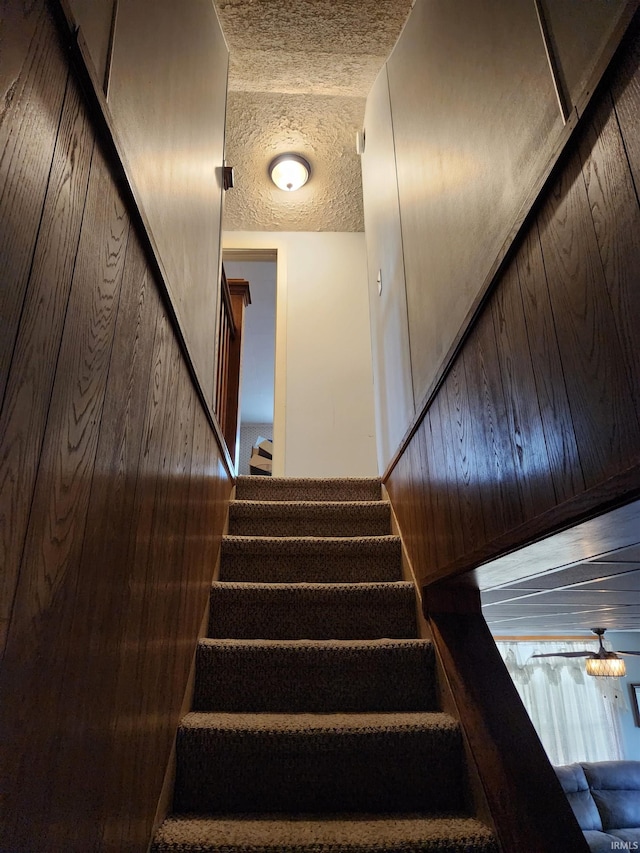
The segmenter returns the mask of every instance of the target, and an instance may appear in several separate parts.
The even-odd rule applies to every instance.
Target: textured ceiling
[[[355,150],[355,135],[362,125],[366,97],[376,76],[394,46],[411,7],[412,0],[214,0],[231,53],[227,118],[226,160],[235,170],[235,188],[226,194],[223,226],[226,230],[363,231],[362,196],[360,162]],[[292,150],[310,160],[312,176],[306,187],[292,194],[275,189],[268,176],[268,166],[274,156]]]

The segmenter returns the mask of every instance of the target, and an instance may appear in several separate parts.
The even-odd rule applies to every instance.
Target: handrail
[[[223,266],[222,271],[221,289],[222,295],[222,308],[225,312],[230,331],[231,337],[236,338],[237,330],[234,318],[230,290],[227,278]]]
[[[216,372],[215,412],[221,427],[225,442],[231,458],[235,463],[238,441],[241,350],[244,309],[250,303],[249,284],[245,279],[227,279],[223,266],[221,280],[221,296],[218,320],[219,324],[218,349]]]

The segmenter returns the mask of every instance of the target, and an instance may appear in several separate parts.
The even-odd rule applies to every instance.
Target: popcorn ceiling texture
[[[230,49],[229,98],[227,112],[226,160],[235,170],[236,185],[225,197],[224,230],[359,231],[364,229],[360,162],[355,150],[355,134],[362,126],[366,96],[395,43],[410,10],[410,0],[215,0],[224,33]],[[312,178],[304,188],[292,195],[276,189],[268,177],[268,165],[273,157],[287,151],[295,151],[310,159]]]
[[[227,107],[227,161],[235,168],[235,186],[225,197],[225,213],[224,226],[225,230],[314,231],[363,231],[363,216],[360,162],[355,150],[355,131],[362,124],[365,100],[352,98],[245,92],[230,92]],[[293,151],[307,158],[311,165],[311,179],[302,189],[290,194],[277,189],[269,179],[268,166],[274,157],[285,151]]]

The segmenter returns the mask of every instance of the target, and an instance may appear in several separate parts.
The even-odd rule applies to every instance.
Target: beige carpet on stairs
[[[413,587],[402,580],[400,539],[391,535],[389,507],[381,498],[380,482],[372,479],[322,480],[240,477],[230,512],[230,531],[223,541],[220,579],[212,587],[209,635],[198,648],[194,706],[178,729],[174,811],[156,832],[152,853],[497,853],[492,832],[471,815],[462,739],[457,721],[438,709],[434,655],[430,642],[418,638]]]

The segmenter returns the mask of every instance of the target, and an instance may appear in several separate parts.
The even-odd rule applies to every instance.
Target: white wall
[[[368,97],[365,116],[366,147],[362,158],[365,228],[366,232],[374,380],[378,463],[383,472],[397,450],[415,414],[403,254],[393,134],[386,65],[380,73]],[[378,285],[378,273],[381,280],[381,290]]]
[[[640,684],[640,657],[625,657],[626,677],[620,680],[625,692],[625,697],[629,706],[629,711],[622,720],[622,725],[626,759],[640,760],[640,727],[636,726],[631,704],[630,684]],[[607,631],[606,636],[614,650],[623,650],[640,651],[640,632],[621,632]]]
[[[277,250],[276,360],[274,426],[274,474],[289,476],[377,476],[377,472],[365,241],[363,233],[299,232],[223,232],[223,248],[268,248]],[[284,448],[283,457],[278,459],[279,447]]]

